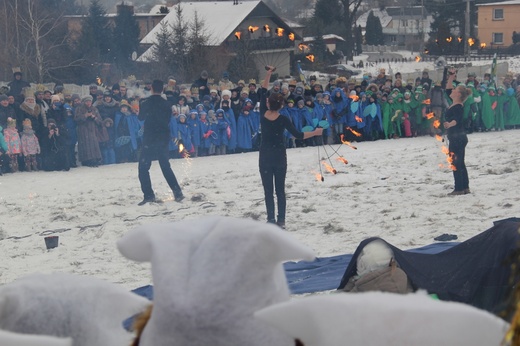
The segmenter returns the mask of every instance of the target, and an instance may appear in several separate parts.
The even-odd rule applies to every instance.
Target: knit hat
[[[0,102],[3,101],[4,101],[8,100],[8,96],[4,94],[1,94],[0,97]]]
[[[48,125],[52,124],[56,125],[57,124],[55,119],[51,118],[49,118],[48,120],[47,118],[47,123]]]
[[[16,119],[10,117],[8,118],[7,119],[7,127],[12,127],[10,128],[16,127]]]
[[[81,99],[82,98],[78,95],[80,94],[72,94],[72,96],[71,100],[73,101],[77,99]]]
[[[127,100],[123,99],[124,100],[121,100],[119,107],[120,108],[124,106],[128,107],[129,109],[130,107],[130,105]]]
[[[89,95],[86,96],[82,98],[82,103],[84,103],[88,101],[93,101],[93,97]]]
[[[186,118],[187,118],[185,114],[179,114],[179,119],[183,119],[186,120]]]
[[[108,117],[104,119],[103,122],[106,127],[110,126],[111,127],[112,127],[114,123],[112,119]]]
[[[109,91],[107,90],[103,92],[103,96],[105,97],[109,96],[107,97],[112,97],[112,93]]]
[[[25,127],[29,128],[32,128],[32,123],[30,119],[29,118],[25,118],[27,119],[23,120],[22,124],[25,129]]]
[[[293,337],[281,333],[254,318],[254,312],[278,302],[289,301],[291,297],[283,269],[282,263],[291,260],[311,260],[315,257],[310,249],[273,225],[251,220],[220,217],[208,217],[149,226],[142,226],[127,233],[117,243],[119,251],[128,259],[141,262],[151,262],[154,291],[154,304],[150,319],[141,337],[142,345],[170,345],[173,339],[177,345],[245,345],[251,346],[270,345],[294,345]],[[217,275],[211,275],[220,268],[228,268]],[[256,273],[251,275],[251,269]]]
[[[227,95],[229,97],[231,97],[232,94],[230,90],[227,89],[222,91],[222,96],[226,96]]]
[[[61,100],[59,96],[60,95],[52,95],[51,98],[51,102],[56,102],[54,101],[61,102]]]

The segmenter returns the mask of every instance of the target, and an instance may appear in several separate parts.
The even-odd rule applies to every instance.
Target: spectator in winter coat
[[[203,98],[205,95],[209,95],[208,80],[208,72],[205,70],[201,72],[200,78],[194,81],[191,87],[192,89],[195,88],[198,90],[198,94],[199,98]]]
[[[47,134],[42,137],[40,145],[41,145],[42,157],[42,168],[46,171],[59,171],[61,170],[68,171],[70,168],[67,155],[66,140],[66,136],[61,134],[61,130],[55,120],[49,117],[47,126],[48,130]]]
[[[75,120],[77,124],[78,146],[78,158],[84,166],[94,167],[98,166],[102,158],[97,135],[97,127],[102,125],[102,119],[97,109],[92,104],[92,96],[87,96],[82,99],[82,104],[75,110]]]
[[[26,118],[23,122],[23,131],[21,135],[21,145],[22,153],[24,157],[25,166],[25,170],[29,172],[38,170],[36,155],[40,154],[41,150],[38,139],[35,134],[34,130],[32,128],[31,120]]]
[[[8,127],[7,126],[7,119],[9,118],[16,119],[16,115],[14,109],[11,107],[9,107],[9,103],[8,96],[6,95],[1,94],[0,97],[0,125],[4,128]]]
[[[114,100],[110,91],[103,92],[103,97],[101,101],[94,102],[93,106],[97,108],[103,120],[110,117],[114,122],[116,113],[119,109],[119,103],[115,100]]]
[[[14,96],[17,102],[22,102],[23,98],[23,89],[29,87],[30,87],[30,83],[27,82],[22,79],[22,73],[19,71],[17,71],[13,73],[13,79],[12,81],[8,83],[9,91],[9,95],[10,95]]]
[[[18,157],[21,153],[21,143],[19,134],[16,125],[16,119],[8,118],[7,123],[7,127],[4,131],[4,138],[8,148],[7,153],[6,153],[9,157],[10,167],[10,171],[13,173],[19,171],[18,164]]]
[[[9,171],[9,158],[7,154],[8,148],[8,147],[3,134],[3,128],[4,127],[0,126],[0,176],[4,173]]]

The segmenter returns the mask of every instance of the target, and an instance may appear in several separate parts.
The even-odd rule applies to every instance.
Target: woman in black
[[[465,150],[468,140],[464,127],[463,118],[464,103],[471,91],[461,84],[454,88],[453,83],[456,75],[454,70],[451,70],[446,85],[446,91],[453,101],[452,105],[447,110],[445,116],[444,128],[447,129],[447,135],[449,142],[449,151],[452,156],[454,169],[453,172],[455,184],[454,189],[448,196],[470,194],[469,185],[469,180],[465,162]]]
[[[260,112],[261,116],[260,123],[262,136],[259,154],[259,169],[264,189],[265,201],[267,212],[267,221],[270,223],[275,223],[282,228],[285,228],[286,199],[285,198],[285,181],[287,166],[287,159],[284,138],[284,130],[286,129],[297,139],[301,140],[322,135],[323,129],[317,128],[311,132],[302,132],[295,128],[289,118],[280,115],[279,110],[284,106],[284,98],[282,94],[273,92],[267,97],[269,83],[274,67],[269,67],[261,87],[258,92],[260,103]],[[278,209],[277,219],[275,219],[275,209],[273,193],[275,188],[276,192]]]

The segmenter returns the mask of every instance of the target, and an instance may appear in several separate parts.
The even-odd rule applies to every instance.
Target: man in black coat
[[[157,202],[151,183],[149,171],[153,159],[157,158],[163,175],[173,192],[175,201],[181,202],[184,198],[183,194],[172,169],[169,162],[169,149],[170,131],[169,124],[171,117],[171,110],[169,102],[164,99],[161,95],[165,84],[159,80],[152,81],[152,94],[148,98],[144,99],[140,106],[139,120],[144,121],[143,146],[138,166],[138,174],[144,198],[138,205],[143,205],[150,202]]]

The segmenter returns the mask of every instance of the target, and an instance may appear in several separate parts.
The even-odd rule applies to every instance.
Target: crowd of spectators
[[[116,163],[137,162],[140,152],[143,124],[138,118],[140,101],[150,95],[151,83],[120,82],[108,87],[92,84],[87,95],[73,94],[59,84],[50,90],[23,81],[21,72],[17,71],[8,85],[0,89],[0,172],[69,170],[79,165],[94,167]],[[426,70],[414,80],[403,81],[399,72],[392,76],[387,75],[383,68],[376,77],[365,76],[359,81],[342,77],[331,78],[325,86],[313,75],[306,81],[298,81],[292,77],[272,82],[268,93],[281,93],[286,101],[280,113],[289,118],[298,129],[309,132],[319,126],[325,129],[322,137],[303,141],[295,140],[288,132],[285,139],[287,148],[367,140],[379,140],[440,134],[442,130],[435,125],[443,121],[444,113],[451,101],[445,92],[442,80],[433,81]],[[172,78],[168,78],[163,95],[170,103],[172,112],[170,124],[170,157],[174,158],[229,154],[257,150],[261,139],[256,80],[231,82],[226,71],[218,82],[210,79],[206,71],[202,71],[199,78],[190,85],[180,85]],[[467,132],[511,129],[520,127],[520,78],[514,78],[512,74],[495,78],[489,74],[480,77],[469,73],[468,80],[456,83],[464,83],[473,92],[464,104],[464,124]]]

